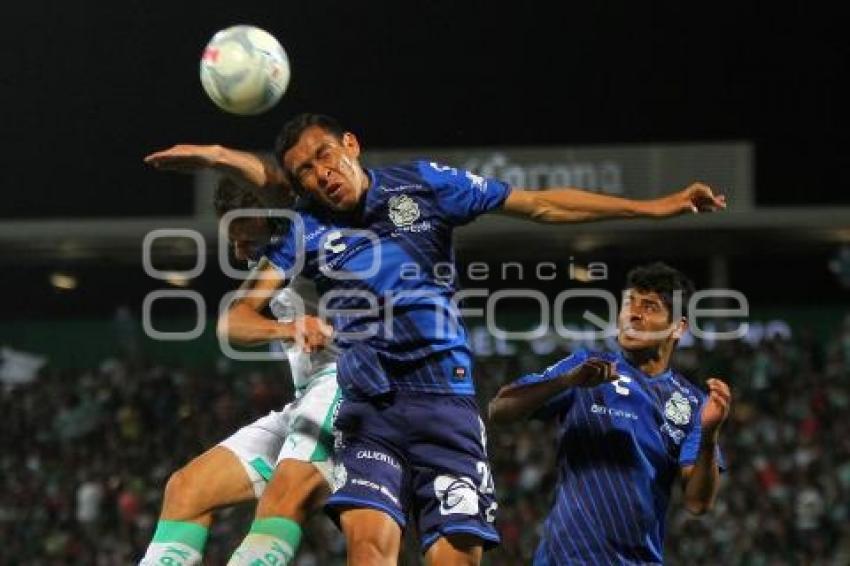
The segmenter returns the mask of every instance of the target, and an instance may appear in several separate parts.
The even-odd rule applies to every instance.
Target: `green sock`
[[[227,565],[232,566],[281,566],[289,564],[293,559],[300,544],[302,533],[301,526],[293,520],[282,517],[270,517],[254,520],[246,537],[233,554]]]
[[[209,529],[197,523],[182,521],[159,520],[153,537],[140,564],[144,566],[152,565],[161,566],[187,566],[200,564]]]

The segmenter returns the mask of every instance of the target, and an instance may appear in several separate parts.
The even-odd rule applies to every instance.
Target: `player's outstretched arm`
[[[709,388],[709,394],[701,415],[702,432],[698,455],[693,465],[682,467],[681,474],[684,486],[684,504],[687,510],[696,515],[704,514],[713,507],[719,489],[720,479],[720,472],[717,458],[720,429],[728,416],[731,405],[731,393],[727,384],[720,379],[709,379],[707,383]]]
[[[514,189],[505,201],[501,211],[505,213],[543,223],[560,223],[593,221],[606,219],[642,217],[647,218],[663,218],[685,213],[712,212],[726,208],[725,195],[715,195],[710,187],[701,183],[694,183],[684,189],[661,198],[642,201],[610,196],[573,188],[557,188],[541,191]]]
[[[281,322],[267,318],[260,312],[266,307],[276,291],[284,285],[284,278],[272,264],[263,258],[257,268],[239,289],[240,294],[219,318],[217,329],[219,336],[237,344],[252,346],[267,343],[274,340],[294,340],[308,353],[327,344],[332,334],[331,327],[316,317],[304,315],[291,322]]]
[[[145,163],[161,170],[183,172],[192,172],[208,168],[217,170],[238,180],[260,188],[280,188],[289,192],[289,185],[281,168],[270,158],[257,154],[216,145],[177,144],[167,149],[148,154],[144,159]]]
[[[544,405],[549,400],[563,391],[571,387],[593,387],[602,383],[616,378],[614,363],[596,359],[589,359],[568,373],[556,376],[551,379],[528,385],[520,385],[512,384],[502,387],[488,405],[488,419],[495,424],[505,424],[528,418]]]

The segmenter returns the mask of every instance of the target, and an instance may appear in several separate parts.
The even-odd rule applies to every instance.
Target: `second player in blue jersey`
[[[658,564],[662,562],[665,518],[673,485],[681,479],[686,507],[698,515],[710,508],[717,493],[722,460],[717,446],[719,431],[728,414],[731,397],[727,385],[717,378],[708,380],[708,396],[669,367],[670,356],[687,325],[687,317],[674,317],[676,292],[685,304],[693,291],[692,285],[681,273],[660,263],[631,270],[618,324],[618,353],[580,350],[538,374],[526,375],[503,389],[490,405],[490,418],[499,423],[529,416],[557,421],[557,481],[553,507],[545,521],[542,538],[535,557],[535,565],[565,564]]]

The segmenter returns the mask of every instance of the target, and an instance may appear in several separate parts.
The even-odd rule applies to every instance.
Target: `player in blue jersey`
[[[289,121],[279,137],[276,152],[293,185],[309,200],[288,235],[268,256],[272,264],[247,282],[254,293],[235,302],[220,319],[220,331],[235,340],[251,340],[250,330],[276,289],[298,272],[313,279],[325,300],[325,313],[331,315],[339,348],[338,378],[344,397],[335,425],[342,433],[332,495],[326,507],[339,521],[348,543],[349,564],[395,564],[403,529],[410,517],[416,526],[429,564],[479,563],[483,546],[496,543],[494,490],[485,448],[484,431],[474,397],[472,356],[454,298],[456,285],[438,277],[433,266],[453,260],[452,229],[488,212],[501,212],[541,222],[560,223],[631,217],[663,217],[724,208],[725,200],[700,183],[659,199],[640,202],[567,188],[531,192],[451,167],[425,161],[368,170],[359,165],[360,147],[357,138],[328,116],[306,114]],[[412,265],[419,268],[413,276],[407,267]]]
[[[618,320],[619,353],[578,351],[539,374],[530,374],[501,389],[488,408],[491,422],[511,422],[528,417],[557,420],[557,482],[553,508],[546,519],[534,563],[538,565],[561,564],[658,564],[662,562],[665,517],[671,490],[677,478],[684,484],[684,504],[691,513],[702,514],[711,508],[717,494],[722,460],[717,446],[720,430],[730,411],[731,395],[728,386],[720,379],[708,379],[708,396],[669,367],[670,358],[687,325],[686,316],[677,317],[674,302],[677,291],[684,306],[693,292],[693,284],[678,271],[659,263],[631,270]]]

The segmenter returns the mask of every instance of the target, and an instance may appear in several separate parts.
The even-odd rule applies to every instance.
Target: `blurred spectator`
[[[90,526],[95,525],[100,517],[100,510],[104,495],[104,489],[101,483],[96,480],[85,480],[78,486],[76,494],[76,514],[77,522],[85,526]]]

